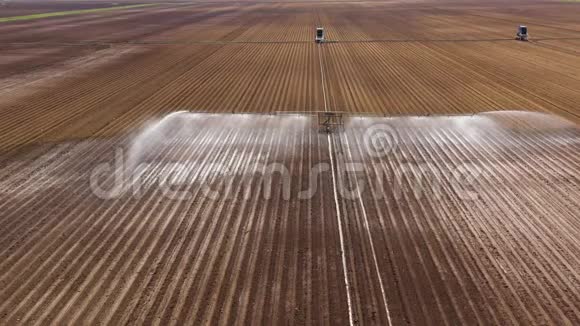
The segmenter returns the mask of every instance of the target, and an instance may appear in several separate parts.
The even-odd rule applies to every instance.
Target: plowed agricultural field
[[[450,325],[580,324],[580,20],[579,2],[457,2],[425,1],[281,2],[231,1],[150,3],[145,7],[126,7],[143,3],[98,1],[0,2],[0,324],[126,324],[197,325],[201,324]],[[345,124],[332,134],[321,132],[315,113],[319,111],[345,111]],[[531,42],[513,40],[518,24],[529,26]],[[328,42],[314,44],[314,27],[324,26]],[[33,16],[47,13],[65,13],[50,17]]]
[[[0,315],[3,323],[124,323],[195,324],[203,323],[292,324],[313,323],[350,324],[576,324],[580,322],[579,261],[580,128],[562,119],[538,113],[508,112],[459,117],[403,118],[353,118],[346,122],[344,132],[332,135],[320,134],[312,117],[213,114],[173,114],[134,138],[91,139],[33,146],[27,153],[6,158],[2,171],[0,222],[2,229]],[[368,143],[368,130],[388,131],[390,142]]]
[[[580,100],[580,59],[578,52],[580,6],[573,3],[464,4],[367,2],[355,3],[176,3],[32,20],[0,23],[0,109],[11,117],[0,122],[0,149],[9,150],[32,143],[123,134],[132,130],[147,119],[178,110],[209,112],[248,112],[315,111],[324,109],[324,93],[328,94],[326,109],[391,115],[470,113],[503,110],[523,110],[554,113],[579,122],[578,104]],[[532,41],[526,43],[513,41],[516,26],[522,23],[529,24]],[[326,27],[329,42],[318,47],[313,41],[313,28],[318,25]],[[68,3],[53,8],[65,12],[72,4]],[[92,3],[93,7],[104,7],[102,3]],[[45,3],[38,8],[48,11]]]

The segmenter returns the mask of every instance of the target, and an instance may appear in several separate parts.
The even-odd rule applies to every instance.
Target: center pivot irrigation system
[[[518,26],[518,30],[516,36],[516,40],[524,41],[528,41],[528,30],[527,26],[523,25]]]
[[[325,98],[325,111],[316,112],[318,125],[320,132],[331,133],[340,130],[344,125],[344,119],[345,113],[341,112],[329,111],[326,106],[326,96]],[[524,25],[519,25],[517,31],[515,39],[521,41],[528,41],[529,37],[528,32],[528,27]],[[320,27],[316,27],[315,34],[315,42],[320,45],[326,42],[325,31],[323,27],[319,26]],[[324,88],[324,83],[322,87]]]
[[[339,129],[344,125],[343,113],[339,112],[329,111],[327,103],[326,94],[324,91],[324,74],[322,60],[321,58],[320,65],[322,77],[322,86],[324,94],[324,111],[316,112],[317,118],[318,127],[321,132],[330,133]],[[315,42],[321,44],[325,42],[325,33],[323,27],[316,27]]]
[[[317,112],[317,120],[320,132],[331,133],[340,129],[344,126],[344,114],[341,112],[326,111],[322,112]]]
[[[316,30],[315,42],[317,43],[321,43],[324,42],[325,39],[324,34],[324,29],[321,27],[317,27]]]
[[[529,37],[528,32],[528,27],[525,25],[519,25],[517,31],[515,39],[517,40],[524,41],[528,41]],[[317,43],[322,43],[326,41],[325,36],[325,32],[323,27],[318,27],[316,28],[315,41]]]

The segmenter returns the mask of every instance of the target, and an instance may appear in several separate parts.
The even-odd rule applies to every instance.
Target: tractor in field
[[[527,26],[523,25],[519,25],[518,30],[516,36],[516,40],[523,41],[528,41],[528,30]]]
[[[321,27],[317,27],[316,30],[316,34],[315,39],[316,43],[320,43],[324,42],[325,38],[324,33],[324,29]]]

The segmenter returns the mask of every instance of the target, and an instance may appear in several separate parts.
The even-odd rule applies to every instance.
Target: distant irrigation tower
[[[518,28],[518,30],[516,36],[516,40],[524,41],[528,41],[528,27],[524,25],[520,25]]]
[[[318,43],[323,43],[325,40],[325,35],[324,28],[320,27],[317,27],[316,29],[315,42]]]

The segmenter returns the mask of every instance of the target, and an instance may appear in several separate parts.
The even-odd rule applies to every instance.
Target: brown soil
[[[129,139],[90,140],[32,147],[25,154],[5,158],[2,170],[0,222],[2,229],[0,258],[0,320],[4,323],[109,323],[212,324],[216,323],[277,324],[349,324],[349,318],[356,324],[516,324],[577,324],[580,320],[578,237],[579,153],[580,128],[552,116],[533,113],[508,112],[464,117],[394,118],[355,118],[347,124],[344,132],[330,136],[318,133],[308,116],[195,115],[179,121],[183,127],[142,157],[148,164],[141,193],[130,191],[114,199],[99,199],[91,190],[88,179],[100,163],[114,164],[115,150],[128,147]],[[339,191],[336,207],[332,174],[327,168],[316,177],[318,187],[313,196],[301,200],[298,193],[309,188],[311,168],[320,163],[330,163],[329,148],[336,167],[348,162],[361,163],[365,172],[356,174],[335,171],[339,183],[352,190],[356,179],[361,186],[360,197],[352,198]],[[167,198],[157,180],[174,163],[187,164],[190,178],[171,189],[188,191],[192,196],[180,200]],[[392,150],[379,158],[368,151],[365,135],[370,126],[388,126],[396,137]],[[262,167],[278,163],[288,168],[289,194],[284,196],[284,178],[275,173],[271,187],[261,181]],[[229,196],[205,197],[202,185],[220,191],[219,182],[231,182]],[[224,175],[207,173],[218,164],[232,172]],[[456,172],[478,173],[476,179],[456,178]],[[110,185],[112,176],[105,174],[98,180]]]
[[[212,3],[173,3],[151,7],[13,23],[0,23],[0,208],[0,324],[350,324],[555,324],[580,324],[580,248],[579,235],[580,161],[580,77],[578,5],[567,3],[338,2]],[[149,163],[142,190],[111,199],[98,198],[90,186],[90,175],[103,163],[114,164],[116,149],[127,149],[134,135],[147,122],[178,110],[209,112],[190,116],[169,130],[167,143],[152,144],[142,159]],[[320,134],[309,115],[264,115],[278,111],[315,111],[326,110],[390,116],[466,114],[462,116],[349,118],[342,134]],[[177,188],[193,194],[185,200],[167,199],[158,182],[178,162],[195,178]],[[365,142],[368,130],[377,125],[392,134],[393,147],[382,156],[369,155]],[[275,173],[269,197],[255,168],[275,163],[288,169],[289,179]],[[313,166],[332,163],[333,169],[322,170],[315,179],[318,187],[313,196],[302,200],[298,194],[309,187]],[[354,189],[356,181],[375,185],[351,200],[336,190],[335,183]],[[231,182],[230,197],[203,197],[204,186],[218,187],[219,182]],[[532,41],[527,43],[511,40],[519,23],[529,24]],[[313,44],[312,29],[321,23],[334,43]],[[49,9],[55,11],[103,4],[61,1]],[[338,167],[350,162],[360,163],[364,172],[344,174]],[[18,10],[44,12],[47,8],[29,1]],[[211,173],[218,166],[237,173]],[[98,179],[112,186],[112,175]],[[284,194],[284,182],[289,181],[289,199]],[[249,115],[210,114],[217,113],[262,113]]]

